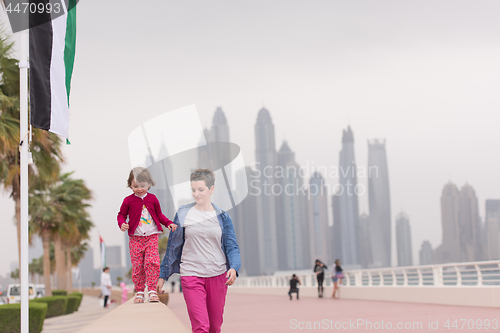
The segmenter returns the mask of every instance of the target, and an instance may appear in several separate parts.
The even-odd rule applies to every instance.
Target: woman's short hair
[[[215,180],[215,176],[214,172],[208,169],[196,169],[190,176],[190,180],[191,182],[195,181],[199,181],[203,180],[208,188],[211,188],[214,184]]]
[[[132,182],[135,178],[136,182],[146,182],[151,185],[149,186],[154,186],[155,184],[148,169],[143,167],[134,167],[130,172],[127,182],[127,186],[131,188]]]

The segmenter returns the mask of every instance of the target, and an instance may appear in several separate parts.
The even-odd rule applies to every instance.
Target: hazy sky
[[[467,182],[476,189],[482,218],[485,199],[500,198],[500,169],[498,117],[500,102],[500,26],[498,1],[239,1],[104,1],[82,0],[78,6],[77,49],[71,95],[70,146],[65,147],[66,170],[85,180],[95,195],[91,212],[96,227],[91,239],[97,266],[98,234],[110,245],[122,245],[124,237],[116,225],[116,214],[123,199],[130,191],[124,186],[130,167],[127,143],[128,134],[143,122],[165,112],[195,103],[204,125],[210,125],[216,106],[222,106],[229,124],[231,140],[241,147],[247,164],[255,160],[254,127],[258,111],[264,105],[270,111],[275,127],[277,149],[287,140],[299,164],[337,166],[342,130],[350,124],[354,132],[357,165],[367,165],[367,139],[386,138],[388,158],[394,235],[394,218],[401,209],[410,215],[415,265],[422,240],[429,239],[435,248],[441,241],[440,195],[444,184],[451,180],[460,187]],[[4,236],[0,246],[0,274],[7,274],[11,261],[17,260],[15,228],[12,222],[14,205],[4,192],[0,198]],[[369,210],[366,196],[361,199],[360,212]],[[338,179],[327,179],[334,185]]]

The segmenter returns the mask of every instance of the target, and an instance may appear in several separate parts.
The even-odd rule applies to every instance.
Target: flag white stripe
[[[52,21],[53,35],[52,55],[50,72],[51,92],[51,106],[50,131],[63,137],[68,138],[69,117],[69,112],[66,85],[66,68],[64,60],[65,40],[66,35],[67,13],[57,18]]]

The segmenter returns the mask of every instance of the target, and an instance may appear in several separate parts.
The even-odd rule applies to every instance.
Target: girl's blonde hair
[[[155,185],[155,183],[151,176],[151,175],[148,169],[143,167],[134,167],[130,172],[127,182],[127,187],[131,188],[132,184],[132,182],[135,178],[136,182],[147,182],[150,186],[150,187]]]

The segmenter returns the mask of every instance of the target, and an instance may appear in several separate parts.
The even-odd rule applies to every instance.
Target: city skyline
[[[498,110],[497,95],[500,73],[498,37],[500,24],[495,14],[500,8],[497,1],[481,1],[481,6],[471,6],[469,1],[455,1],[452,7],[430,1],[408,2],[393,1],[375,2],[370,1],[346,2],[317,1],[314,5],[298,1],[237,3],[218,1],[196,5],[167,1],[157,4],[158,9],[147,18],[135,15],[133,3],[89,0],[78,4],[78,41],[71,95],[70,126],[71,146],[63,147],[67,163],[62,167],[85,181],[96,194],[90,212],[95,225],[90,242],[97,257],[99,233],[109,245],[122,244],[123,236],[116,225],[116,214],[122,199],[131,192],[124,185],[130,166],[126,138],[137,125],[167,111],[196,103],[202,124],[211,123],[216,106],[222,106],[231,129],[231,141],[240,146],[247,165],[255,161],[253,133],[256,114],[263,105],[272,112],[277,147],[286,139],[299,165],[311,164],[329,166],[338,165],[341,131],[349,125],[356,131],[356,159],[358,166],[367,165],[369,139],[385,137],[391,176],[391,217],[403,209],[411,216],[415,259],[421,240],[428,240],[435,246],[440,245],[442,233],[439,202],[443,184],[450,180],[458,184],[472,183],[478,197],[480,218],[485,218],[485,200],[500,198],[499,160],[495,153],[500,137],[492,117]],[[7,212],[5,230],[8,235],[16,232],[11,220],[14,210],[14,203],[5,193],[0,200],[0,207]],[[160,59],[162,64],[151,71],[130,64]],[[10,239],[0,245],[0,252],[9,254],[18,245]],[[119,3],[124,15],[134,18],[133,24],[123,22],[114,14]],[[0,275],[8,273],[9,263],[17,258],[13,255],[0,263]],[[360,195],[360,213],[368,213],[368,197]],[[130,38],[139,37],[139,47],[130,49]],[[100,15],[94,15],[98,6]]]

